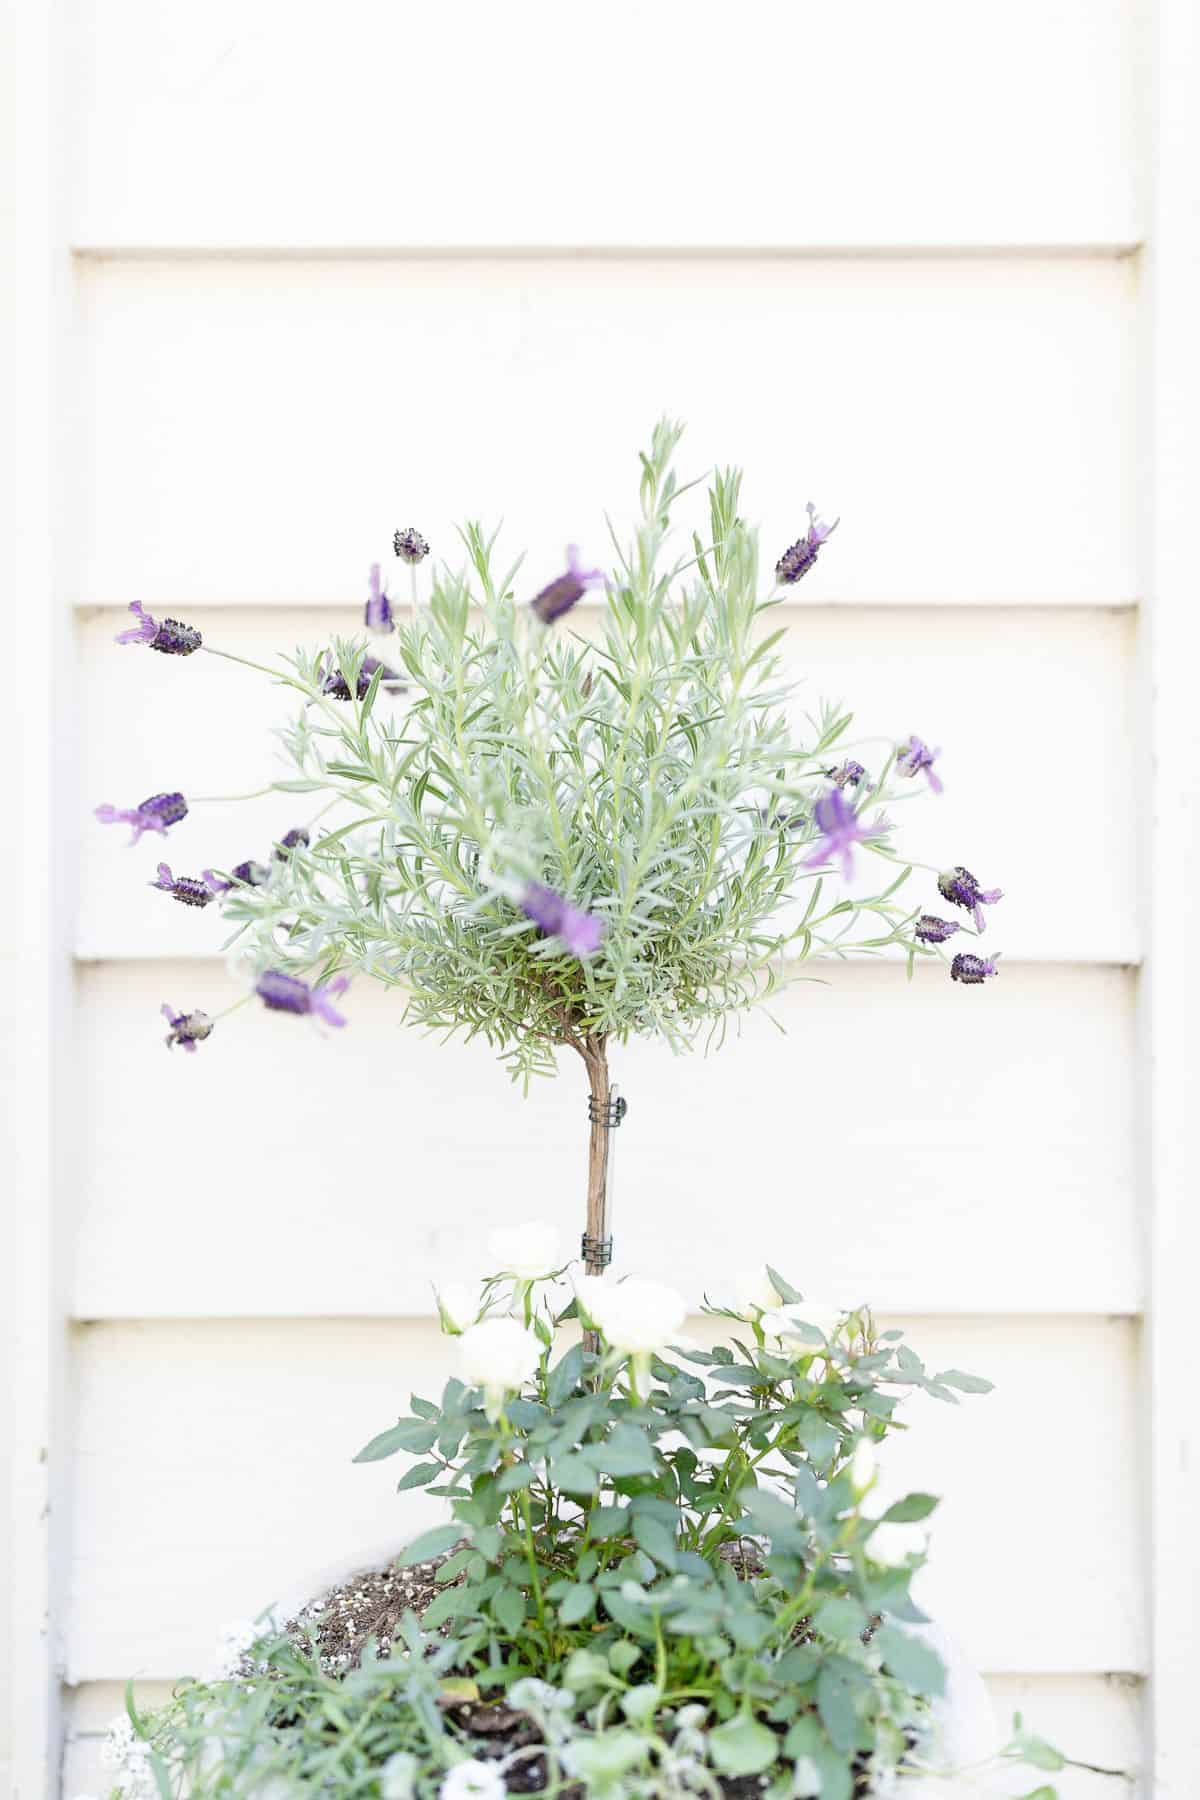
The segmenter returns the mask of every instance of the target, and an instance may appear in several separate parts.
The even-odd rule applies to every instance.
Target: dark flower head
[[[940,750],[931,750],[917,735],[910,735],[908,743],[899,747],[896,762],[897,771],[904,777],[913,778],[923,771],[933,792],[942,793],[943,784],[933,767],[936,758],[941,754]]]
[[[995,976],[998,972],[996,963],[990,959],[985,959],[970,953],[959,953],[954,956],[951,966],[951,979],[966,984],[982,984],[987,978]]]
[[[94,816],[102,823],[129,823],[133,828],[132,844],[136,844],[145,831],[154,831],[164,835],[170,826],[179,823],[187,814],[189,806],[181,793],[165,793],[152,796],[132,809],[119,809],[107,803],[94,808]]]
[[[847,759],[837,769],[827,771],[828,776],[839,789],[849,786],[858,787],[866,776],[865,766],[853,759]]]
[[[935,915],[923,914],[915,921],[914,934],[919,941],[931,943],[942,943],[963,928],[959,923],[939,918]]]
[[[341,1027],[348,1021],[332,1004],[332,1000],[344,992],[349,985],[349,976],[340,975],[325,983],[312,987],[302,979],[278,970],[267,970],[260,975],[255,986],[255,991],[269,1009],[298,1014],[314,1014],[332,1026]]]
[[[595,953],[600,947],[606,927],[604,920],[577,907],[550,888],[540,883],[529,883],[520,902],[523,911],[546,935],[557,936],[574,955],[582,959]]]
[[[208,905],[214,896],[225,890],[228,884],[221,883],[211,870],[204,871],[201,878],[183,876],[177,878],[173,876],[170,868],[164,861],[157,866],[157,880],[149,885],[170,893],[175,899],[183,904],[202,908]]]
[[[238,864],[230,871],[236,882],[255,887],[265,885],[271,876],[269,866],[250,860]]]
[[[391,602],[382,585],[380,564],[372,564],[369,573],[369,588],[365,611],[365,624],[368,629],[382,634],[395,630]]]
[[[835,860],[840,861],[843,879],[850,881],[853,875],[853,849],[856,844],[869,842],[882,834],[885,828],[882,824],[865,828],[840,788],[831,787],[818,798],[814,810],[814,819],[821,836],[811,853],[804,860],[805,867],[815,867]]]
[[[360,701],[365,698],[376,670],[382,668],[381,685],[387,692],[404,692],[405,684],[399,675],[376,658],[367,655],[363,661],[358,674],[356,685],[356,696]],[[322,692],[335,699],[349,701],[351,697],[347,682],[339,667],[334,666],[324,676],[322,683]]]
[[[180,1045],[188,1052],[194,1054],[198,1043],[206,1039],[214,1029],[214,1023],[207,1014],[199,1010],[188,1013],[176,1013],[170,1005],[164,1003],[161,1010],[169,1022],[171,1028],[165,1040],[168,1048]]]
[[[985,928],[985,921],[981,907],[997,903],[1003,896],[1001,889],[982,890],[974,876],[960,865],[939,874],[937,881],[938,891],[947,901],[973,913],[974,922],[978,931],[982,932]]]
[[[414,565],[419,563],[429,554],[429,544],[419,532],[410,527],[403,530],[396,530],[393,541],[395,555],[404,562]]]
[[[132,602],[128,609],[138,617],[139,624],[115,636],[116,643],[143,643],[155,650],[165,654],[184,656],[191,654],[203,645],[200,631],[177,620],[166,618],[160,623],[148,614],[139,602]]]
[[[304,827],[290,829],[279,842],[274,851],[274,860],[284,862],[288,860],[288,852],[297,847],[307,847],[310,842],[310,835]]]
[[[531,609],[543,623],[549,624],[569,611],[583,596],[589,587],[604,583],[605,577],[602,570],[584,570],[580,567],[578,547],[570,544],[567,550],[567,570],[537,594],[530,602]]]
[[[816,516],[814,507],[810,502],[806,508],[809,518],[809,526],[806,534],[787,549],[776,565],[776,576],[782,584],[793,584],[801,579],[814,565],[821,547],[836,528],[839,521],[835,521],[833,525],[827,525]]]

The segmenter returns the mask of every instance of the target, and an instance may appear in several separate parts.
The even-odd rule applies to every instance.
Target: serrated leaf
[[[535,1469],[528,1462],[519,1462],[506,1469],[497,1477],[496,1486],[499,1492],[506,1494],[521,1490],[529,1486],[535,1478]]]
[[[397,1492],[426,1486],[443,1472],[441,1466],[436,1463],[424,1463],[413,1465],[397,1482]]]
[[[547,1378],[547,1401],[552,1408],[560,1406],[577,1388],[582,1378],[584,1350],[580,1343],[570,1348],[550,1372]]]
[[[510,1636],[517,1636],[526,1615],[526,1598],[521,1590],[511,1585],[505,1585],[493,1596],[490,1606],[491,1613]]]
[[[660,1520],[639,1513],[633,1520],[633,1537],[639,1547],[658,1564],[671,1571],[676,1567],[677,1551],[674,1534]]]
[[[816,1694],[819,1714],[831,1741],[838,1750],[849,1751],[856,1747],[859,1726],[855,1697],[859,1684],[856,1669],[842,1658],[833,1657],[823,1663],[817,1677]]]
[[[934,1379],[938,1383],[954,1388],[966,1393],[985,1394],[993,1391],[994,1385],[991,1381],[954,1369],[938,1372]]]
[[[945,1668],[939,1656],[921,1639],[889,1625],[880,1627],[872,1639],[873,1646],[878,1650],[888,1671],[915,1694],[934,1696],[942,1694],[945,1687]]]
[[[415,1454],[421,1454],[432,1448],[438,1437],[438,1427],[420,1419],[403,1419],[371,1440],[353,1459],[358,1464],[384,1459],[402,1450]]]
[[[882,1516],[885,1522],[905,1523],[918,1522],[928,1517],[940,1503],[938,1497],[922,1493],[914,1493],[906,1496],[892,1505]]]
[[[596,1602],[596,1592],[589,1582],[577,1582],[571,1584],[561,1599],[558,1608],[560,1620],[565,1625],[573,1625],[588,1617],[594,1609]]]
[[[437,1526],[422,1533],[405,1548],[397,1559],[399,1566],[406,1567],[441,1556],[454,1547],[464,1535],[468,1535],[461,1524],[456,1523]]]

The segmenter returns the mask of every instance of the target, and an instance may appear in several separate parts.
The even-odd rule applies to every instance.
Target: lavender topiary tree
[[[491,539],[474,523],[464,529],[465,567],[436,572],[425,604],[417,605],[417,571],[429,547],[413,528],[395,533],[395,554],[412,570],[412,606],[398,609],[373,568],[365,624],[389,640],[387,665],[355,638],[293,656],[270,674],[303,697],[301,711],[282,736],[294,770],[273,787],[320,801],[312,826],[285,833],[269,860],[178,878],[162,863],[156,885],[186,905],[221,904],[266,1007],[345,1022],[334,1003],[354,972],[403,990],[408,1019],[435,1032],[484,1037],[521,1081],[554,1072],[561,1048],[581,1058],[589,1092],[585,1259],[590,1273],[605,1266],[610,1244],[606,1202],[610,1134],[623,1109],[613,1098],[610,1051],[636,1034],[662,1038],[675,1049],[721,1041],[728,1018],[763,1002],[815,957],[902,951],[910,966],[969,925],[905,906],[899,896],[913,870],[896,852],[885,806],[917,782],[941,791],[933,752],[915,735],[880,752],[870,770],[848,753],[849,714],[829,706],[802,720],[790,717],[771,610],[814,565],[832,533],[809,506],[807,531],[777,561],[774,586],[763,598],[756,535],[739,515],[740,474],[728,469],[713,476],[706,532],[672,550],[671,521],[682,494],[671,465],[681,428],[661,421],[641,462],[641,521],[610,572],[582,568],[572,547],[565,572],[529,599],[518,597],[519,564],[498,571]],[[172,655],[225,654],[178,620],[153,621],[135,604],[136,624],[118,639]],[[186,800],[175,793],[97,815],[161,833],[186,816]],[[959,866],[936,876],[941,896],[984,928],[983,906],[1000,898]],[[192,1051],[214,1028],[206,1012],[167,1009],[170,1043]],[[966,951],[952,957],[951,978],[976,985],[996,974],[995,961]],[[582,636],[570,615],[589,590],[603,602],[600,633]],[[851,885],[860,851],[886,878],[874,893]]]

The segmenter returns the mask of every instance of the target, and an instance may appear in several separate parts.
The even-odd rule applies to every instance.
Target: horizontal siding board
[[[748,469],[745,504],[772,561],[798,534],[809,498],[844,525],[803,592],[833,603],[1127,603],[1139,594],[1132,511],[1136,265],[1075,257],[901,260],[450,258],[362,261],[99,261],[80,270],[82,381],[78,415],[85,481],[79,516],[79,598],[86,603],[330,604],[356,597],[366,562],[389,553],[393,527],[415,522],[441,555],[458,556],[454,520],[506,518],[508,543],[530,549],[529,577],[545,580],[569,539],[603,555],[607,508],[622,532],[637,501],[636,451],[663,410],[690,421],[680,466],[691,475],[732,459]],[[698,495],[688,518],[705,518]]]
[[[775,1007],[785,1037],[760,1013],[718,1054],[675,1058],[659,1046],[632,1045],[612,1058],[631,1108],[621,1136],[615,1212],[619,1265],[673,1280],[695,1303],[724,1272],[768,1256],[810,1293],[929,1312],[1134,1312],[1143,1295],[1140,1216],[1132,1139],[1133,978],[1118,971],[1014,966],[978,997],[927,969],[908,988],[898,968],[833,966],[827,985],[794,988]],[[187,1314],[378,1315],[429,1313],[432,1279],[472,1278],[486,1269],[486,1233],[501,1214],[558,1220],[569,1250],[581,1228],[586,1088],[573,1060],[524,1100],[483,1045],[439,1044],[400,1026],[401,997],[360,983],[347,1000],[350,1028],[322,1041],[308,1023],[248,1008],[225,1021],[194,1058],[164,1051],[160,1002],[217,1011],[239,993],[217,964],[101,965],[81,971],[76,1048],[86,1075],[76,1109],[77,1207],[72,1309],[81,1318]]]
[[[1075,1755],[1111,1767],[1135,1770],[1141,1761],[1140,1732],[1143,1693],[1139,1681],[1099,1676],[1001,1676],[985,1678],[999,1734],[1004,1732],[1015,1709],[1023,1713],[1027,1726]],[[63,1791],[66,1796],[104,1792],[108,1776],[98,1757],[109,1722],[124,1711],[124,1687],[116,1681],[93,1681],[68,1690],[67,1721]],[[1113,1786],[1105,1778],[1070,1769],[1054,1778],[1058,1800],[1112,1800]],[[167,1703],[171,1692],[168,1682],[137,1682],[135,1699],[142,1712]],[[1121,1800],[1138,1800],[1141,1788],[1120,1788]],[[1024,1787],[1035,1777],[1027,1770]]]
[[[802,716],[826,698],[855,706],[854,742],[868,766],[913,729],[943,750],[946,794],[903,807],[898,840],[909,855],[938,869],[960,862],[1007,895],[990,920],[991,942],[1010,957],[1127,963],[1137,959],[1136,864],[1127,851],[1135,818],[1134,623],[1130,615],[1108,611],[879,610],[853,614],[826,607],[788,607],[778,616],[790,629],[782,649],[786,672],[796,683],[797,731],[809,733]],[[146,837],[136,850],[126,850],[127,831],[95,823],[90,810],[101,800],[127,806],[168,787],[190,796],[244,794],[283,774],[271,728],[296,714],[292,696],[234,664],[203,655],[181,664],[111,642],[125,620],[107,611],[82,621],[81,902],[76,947],[82,958],[214,955],[226,935],[217,911],[185,913],[148,885],[161,854],[187,873],[265,855],[274,839],[318,810],[306,796],[272,796],[243,805],[199,805],[165,842]],[[361,627],[361,612],[201,611],[189,612],[214,645],[259,661]],[[931,876],[912,883],[913,904],[935,898]],[[877,883],[887,866],[864,858]],[[1045,800],[1051,774],[1061,799]]]
[[[616,0],[602,18],[537,0],[510,18],[482,0],[398,9],[382,0],[355,0],[330,34],[317,13],[276,0],[214,0],[184,17],[149,0],[120,0],[100,10],[75,5],[78,171],[75,241],[81,246],[684,245],[1127,243],[1139,233],[1134,156],[1134,7],[1125,0],[1018,0],[982,11],[941,0],[900,12],[882,0],[851,10],[792,0],[763,0],[733,16],[715,0],[668,0],[651,8]]]
[[[360,1444],[405,1405],[409,1391],[436,1392],[450,1365],[450,1349],[428,1324],[330,1320],[319,1323],[119,1323],[82,1328],[76,1344],[75,1515],[67,1628],[69,1681],[162,1678],[206,1668],[219,1627],[303,1588],[305,1572],[402,1538],[436,1515],[438,1502],[423,1494],[394,1495],[397,1467],[350,1466]],[[1142,1670],[1143,1612],[1135,1571],[1137,1475],[1126,1448],[1134,1428],[1136,1341],[1132,1325],[1107,1320],[901,1320],[930,1362],[985,1372],[997,1382],[995,1394],[954,1409],[918,1399],[905,1404],[913,1430],[897,1439],[885,1465],[890,1486],[945,1493],[924,1599],[982,1668],[1028,1674]],[[1035,1475],[1061,1466],[1062,1416],[1052,1397],[1066,1393],[1074,1422],[1069,1482]]]

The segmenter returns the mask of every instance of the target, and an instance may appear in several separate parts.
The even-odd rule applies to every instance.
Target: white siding
[[[288,710],[249,675],[207,658],[176,666],[110,644],[129,600],[194,616],[211,640],[254,656],[353,622],[367,565],[410,520],[445,549],[454,518],[500,516],[539,580],[570,537],[603,554],[603,506],[626,518],[637,444],[662,408],[690,419],[684,462],[742,461],[768,555],[791,539],[810,496],[845,525],[787,615],[789,662],[814,694],[851,699],[867,736],[919,733],[945,746],[946,797],[912,811],[912,850],[935,864],[962,861],[1009,892],[992,928],[1003,975],[978,996],[888,965],[847,965],[780,1002],[783,1039],[760,1020],[711,1060],[629,1049],[617,1211],[619,1256],[699,1293],[760,1245],[816,1291],[874,1302],[935,1356],[995,1377],[995,1396],[925,1415],[895,1464],[945,1496],[933,1577],[998,1698],[1087,1761],[1140,1762],[1145,1676],[1159,1795],[1181,1800],[1195,1779],[1197,1711],[1172,1672],[1194,1665],[1196,1446],[1189,1442],[1195,1053],[1180,968],[1197,827],[1173,771],[1193,766],[1195,301],[1195,19],[1185,0],[1019,0],[996,6],[618,0],[606,8],[384,5],[211,2],[9,0],[22,26],[26,214],[56,202],[18,293],[19,586],[27,662],[55,678],[17,684],[31,766],[19,980],[38,1005],[7,1071],[21,1137],[19,1329],[41,1360],[17,1390],[11,1504],[19,1585],[11,1634],[21,1800],[36,1800],[61,1632],[72,1725],[64,1792],[96,1786],[94,1734],[130,1674],[158,1684],[203,1660],[216,1628],[355,1546],[402,1532],[427,1502],[347,1456],[441,1366],[429,1282],[473,1270],[490,1203],[576,1221],[583,1101],[573,1068],[523,1102],[484,1053],[433,1046],[397,1028],[398,999],[355,986],[350,1030],[324,1042],[291,1021],[240,1012],[191,1060],[162,1053],[158,1004],[217,1005],[232,991],[216,920],[173,908],[146,886],[159,847],[130,851],[89,810],[176,785],[191,795],[256,787],[270,774],[267,724]],[[168,850],[190,869],[258,853],[296,818],[272,801],[196,809]],[[72,1317],[70,1430],[56,1421],[58,1293]],[[38,1431],[63,1497],[45,1526]],[[75,953],[74,1013],[59,1014],[55,970]],[[69,310],[46,263],[74,247]],[[38,1148],[52,1099],[58,1150]],[[1150,742],[1163,786],[1145,800]],[[1075,1775],[1069,1800],[1108,1791]]]

